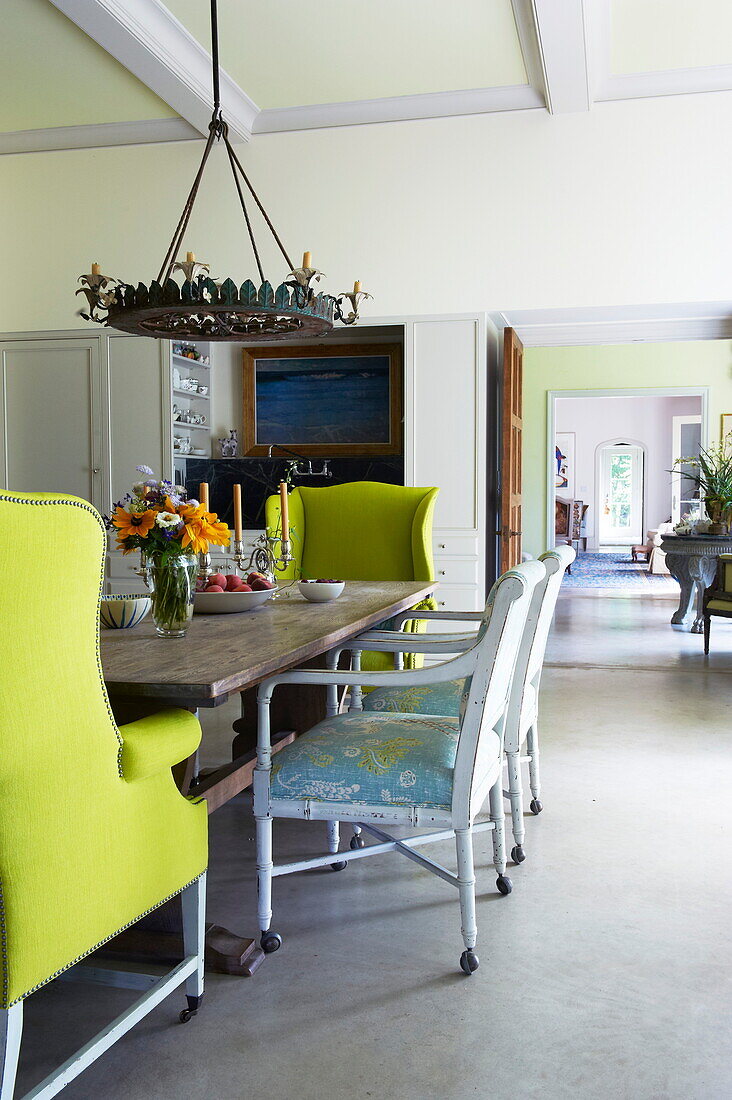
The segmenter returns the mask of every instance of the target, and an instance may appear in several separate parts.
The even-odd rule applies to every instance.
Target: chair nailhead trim
[[[0,878],[0,951],[2,955],[3,971],[3,1007],[8,1008],[50,981],[123,930],[176,895],[178,891],[127,924],[76,959],[45,979],[9,1004],[7,1003],[9,980],[9,961],[7,949],[7,930],[3,897],[2,881]],[[107,546],[106,533],[99,513],[88,503],[67,498],[44,500],[23,497],[0,492],[0,501],[35,506],[50,506],[59,505],[76,507],[88,512],[95,518],[99,526],[102,539],[102,563],[99,584],[99,600],[104,596],[105,566],[105,557]],[[100,651],[100,632],[98,627],[97,632],[95,657],[103,696],[108,715],[118,743],[117,762],[118,776],[123,779],[122,758],[123,741],[116,724],[109,701],[103,674]],[[195,882],[200,875],[190,881]]]

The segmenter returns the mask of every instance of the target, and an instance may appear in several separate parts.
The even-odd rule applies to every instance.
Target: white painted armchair
[[[264,682],[258,690],[259,728],[254,788],[261,943],[266,952],[276,951],[283,940],[271,927],[272,878],[329,864],[339,871],[349,861],[396,850],[459,889],[464,949],[459,962],[466,975],[477,969],[473,832],[491,829],[498,891],[505,895],[512,889],[506,870],[502,784],[503,729],[514,670],[536,586],[544,581],[545,570],[538,562],[528,562],[504,574],[493,588],[487,611],[469,648],[457,657],[430,668],[381,672],[293,670]],[[458,679],[465,681],[459,717],[444,717],[416,714],[334,713],[277,754],[272,762],[268,705],[278,683],[321,683],[335,690],[341,685],[411,688]],[[329,854],[282,865],[273,864],[272,823],[274,817],[328,821]],[[417,852],[415,847],[454,836],[457,850],[457,875]],[[378,842],[364,847],[362,837],[353,837],[349,851],[339,853],[339,820],[355,823]],[[398,840],[384,830],[388,824],[412,827],[437,826],[437,831]],[[476,823],[475,819],[487,798],[490,806],[490,820]]]
[[[538,713],[539,689],[548,637],[563,576],[577,555],[572,547],[561,545],[539,557],[546,574],[534,590],[531,608],[517,665],[507,714],[504,741],[508,778],[507,795],[510,801],[514,842],[511,859],[520,864],[525,858],[524,798],[520,764],[528,762],[531,793],[530,809],[535,816],[542,811],[539,764]],[[394,688],[379,688],[362,698],[357,689],[354,694],[354,703],[368,711],[383,713],[416,713],[453,716],[458,714],[463,681],[457,680],[426,686],[422,691]],[[409,650],[434,655],[460,652],[472,644],[476,634],[429,634],[409,641]],[[372,647],[397,653],[405,646],[404,635],[397,632],[401,622],[397,616],[394,632],[370,631],[360,636],[354,644],[352,663],[358,668],[360,650],[368,650]],[[427,614],[434,620],[466,622],[481,618],[484,613],[435,611]]]

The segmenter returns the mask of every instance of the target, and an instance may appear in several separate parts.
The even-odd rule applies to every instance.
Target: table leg
[[[706,588],[711,585],[716,574],[717,557],[694,556],[690,558],[689,573],[693,581],[697,600],[696,615],[690,632],[699,634],[703,634],[703,601]]]
[[[691,558],[684,554],[674,554],[667,551],[666,558],[666,564],[670,573],[680,586],[681,591],[679,605],[670,620],[672,625],[679,625],[691,629],[688,624],[692,614],[692,604],[695,594],[695,584],[689,569]]]

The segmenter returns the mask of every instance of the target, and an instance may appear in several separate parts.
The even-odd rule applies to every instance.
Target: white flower
[[[162,511],[158,513],[155,521],[158,526],[165,529],[178,527],[182,522],[181,517],[174,513]]]
[[[416,775],[413,771],[407,770],[400,774],[400,785],[403,787],[410,787],[416,785]]]
[[[141,497],[146,487],[144,482],[137,482],[133,484],[132,489],[133,495],[137,497]]]

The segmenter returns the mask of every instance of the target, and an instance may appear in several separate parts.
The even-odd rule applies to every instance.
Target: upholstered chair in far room
[[[364,481],[322,488],[297,487],[290,493],[288,505],[293,561],[281,577],[326,578],[367,581],[434,581],[432,538],[432,520],[438,489],[402,486]],[[265,509],[266,526],[271,535],[278,535],[281,529],[280,497],[267,498]],[[364,657],[364,668],[368,670],[394,668],[391,654],[371,652]],[[425,628],[419,619],[403,616],[403,629],[411,633]],[[413,610],[435,609],[436,603],[428,598]],[[406,664],[411,667],[415,662],[408,658]]]
[[[575,558],[575,550],[569,546],[560,546],[539,556],[546,572],[543,581],[536,586],[522,649],[519,655],[507,713],[504,742],[508,775],[508,796],[510,801],[514,842],[511,857],[518,864],[525,859],[524,801],[520,763],[528,762],[532,797],[530,807],[533,814],[541,813],[539,761],[538,716],[540,682],[548,637],[563,576]],[[461,679],[417,688],[379,688],[364,697],[361,705],[356,691],[356,702],[369,712],[386,713],[415,713],[454,716],[458,714],[464,685]],[[462,634],[428,635],[409,643],[423,653],[457,652],[471,643],[471,635]],[[360,636],[353,646],[394,648],[405,644],[399,634],[380,631],[372,631]],[[429,619],[468,622],[482,613],[453,613],[438,611],[430,614]]]
[[[704,654],[709,655],[710,643],[711,619],[714,616],[725,618],[732,618],[732,554],[721,554],[718,558],[715,578],[711,586],[705,590],[703,602]]]
[[[280,948],[281,936],[271,929],[272,878],[328,864],[340,871],[348,861],[396,850],[459,889],[464,949],[459,962],[466,975],[478,968],[473,833],[491,829],[498,891],[507,895],[512,887],[506,875],[502,781],[503,731],[512,679],[535,587],[545,579],[545,569],[538,562],[528,562],[504,574],[492,589],[489,609],[470,648],[453,659],[429,668],[380,672],[296,670],[266,680],[259,688],[259,735],[253,786],[257,841],[258,907],[263,950],[270,952]],[[330,715],[277,754],[272,762],[268,706],[278,684],[310,684],[410,688],[457,679],[465,680],[459,717],[363,712]],[[286,864],[273,865],[272,818],[314,819],[328,822],[329,854]],[[454,837],[457,850],[456,875],[417,851],[419,845]],[[353,843],[348,851],[339,852],[338,821],[353,822],[378,842],[363,847]],[[438,831],[397,839],[384,830],[387,826],[436,827]],[[490,806],[490,821],[475,820],[487,798]]]
[[[81,960],[144,915],[180,893],[183,907],[184,961],[162,977],[107,971],[112,984],[145,990],[140,999],[28,1095],[53,1096],[183,982],[189,1003],[182,1020],[196,1012],[203,994],[203,946],[207,836],[207,807],[180,796],[170,767],[194,754],[200,739],[199,721],[185,710],[169,710],[118,728],[110,711],[99,658],[98,609],[104,574],[106,534],[100,517],[88,503],[69,496],[0,492],[0,901],[2,984],[0,1015],[1,1098],[13,1097],[25,998],[59,976],[83,981],[88,974]],[[19,547],[43,547],[44,572],[54,583],[40,585],[32,570],[18,568]]]

